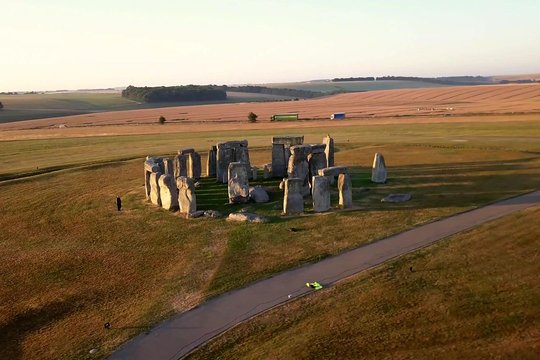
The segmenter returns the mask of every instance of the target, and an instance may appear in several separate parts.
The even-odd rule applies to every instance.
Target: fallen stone
[[[256,186],[254,187],[250,187],[249,190],[249,195],[250,199],[257,203],[265,203],[269,201],[269,196],[266,190],[261,186]]]
[[[204,216],[210,218],[221,218],[222,216],[222,215],[219,211],[213,210],[207,210],[205,211],[204,212]]]
[[[263,223],[268,222],[268,218],[252,213],[230,213],[227,219],[229,221],[246,222],[259,223]]]
[[[187,216],[189,218],[198,218],[204,216],[205,211],[201,210],[197,210],[192,213],[188,213]]]
[[[382,202],[399,203],[408,201],[412,198],[411,194],[391,194],[385,197],[386,198],[381,199],[381,203]]]

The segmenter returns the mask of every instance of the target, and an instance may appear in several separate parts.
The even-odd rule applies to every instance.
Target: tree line
[[[330,81],[334,82],[355,81],[391,81],[389,80],[398,81],[413,81],[451,85],[466,85],[489,84],[495,83],[491,77],[479,76],[461,76],[439,77],[434,78],[428,77],[400,76],[384,76],[380,77],[359,77],[339,78],[335,78]]]
[[[122,91],[122,96],[129,99],[137,101],[150,103],[155,102],[171,102],[194,101],[225,100],[227,99],[226,91],[223,90],[214,85],[198,86],[199,85],[149,87],[136,87],[131,85]]]
[[[312,98],[324,95],[323,93],[314,91],[306,90],[283,88],[272,88],[261,86],[248,85],[240,86],[231,86],[223,85],[219,87],[227,91],[236,92],[256,93],[273,95],[286,96],[297,98]]]
[[[194,101],[227,100],[227,91],[264,94],[286,96],[296,98],[311,98],[323,95],[323,93],[314,91],[282,88],[271,88],[260,86],[244,85],[246,86],[206,85],[202,86],[198,85],[176,86],[144,87],[136,87],[131,85],[122,91],[122,96],[135,101],[152,103],[153,102],[171,102]]]

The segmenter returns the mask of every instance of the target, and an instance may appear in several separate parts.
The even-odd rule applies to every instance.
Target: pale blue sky
[[[422,76],[511,74],[540,72],[540,0],[470,0],[466,1],[408,0],[356,0],[215,0],[179,1],[149,0],[0,0],[0,91],[92,88],[129,85],[220,84],[276,82],[355,76],[409,75]]]

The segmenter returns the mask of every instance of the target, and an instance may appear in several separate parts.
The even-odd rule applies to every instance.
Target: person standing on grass
[[[116,200],[117,210],[120,211],[121,211],[122,203],[121,198],[117,196]]]

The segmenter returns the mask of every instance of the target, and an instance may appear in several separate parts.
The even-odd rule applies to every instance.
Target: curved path
[[[139,335],[122,346],[118,351],[111,355],[109,359],[142,359],[175,360],[188,354],[201,344],[239,323],[264,311],[312,291],[304,285],[308,281],[318,281],[327,287],[339,280],[375,266],[385,261],[429,245],[441,239],[484,223],[540,203],[540,191],[536,191],[437,221],[391,236],[319,262],[281,273],[243,288],[226,293],[184,313],[175,316],[159,325],[147,333]]]

